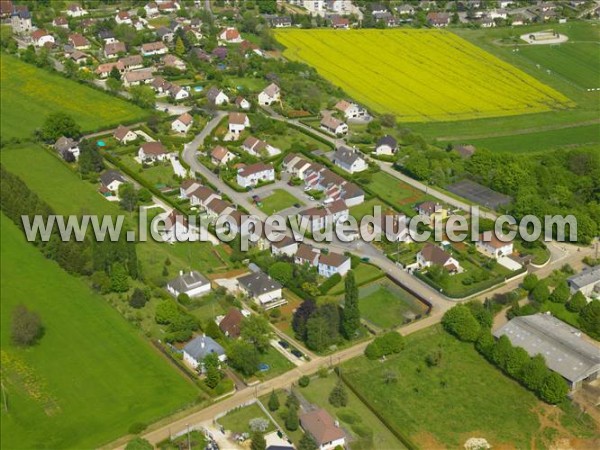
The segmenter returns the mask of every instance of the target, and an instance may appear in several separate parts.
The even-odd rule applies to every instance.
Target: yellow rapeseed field
[[[526,114],[573,107],[574,103],[563,95],[516,68],[457,36],[442,30],[373,30],[339,30],[327,29],[311,30],[290,29],[276,31],[276,37],[286,48],[283,55],[289,59],[302,61],[315,67],[322,76],[344,89],[348,95],[376,112],[395,114],[401,122],[447,121]]]

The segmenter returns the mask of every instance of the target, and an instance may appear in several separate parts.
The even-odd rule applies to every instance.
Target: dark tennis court
[[[447,189],[451,192],[477,204],[494,210],[500,207],[508,204],[512,201],[511,197],[495,191],[487,187],[470,180],[463,180],[448,186]]]

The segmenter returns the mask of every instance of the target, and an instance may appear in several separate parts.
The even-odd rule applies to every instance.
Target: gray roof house
[[[378,140],[375,147],[375,153],[378,155],[393,155],[398,149],[398,145],[397,140],[393,137],[389,135],[385,135]]]
[[[353,173],[363,171],[367,169],[368,165],[360,152],[347,146],[341,145],[343,146],[338,147],[334,154],[333,159],[334,164],[339,167],[350,173]]]
[[[111,185],[117,181],[117,184],[126,183],[127,181],[119,171],[110,169],[106,171],[100,175],[100,180],[102,185],[110,189]]]
[[[210,281],[197,271],[193,271],[185,272],[181,271],[179,277],[168,282],[166,286],[167,290],[174,296],[177,297],[181,294],[186,294],[190,297],[199,297],[209,292],[211,288]]]
[[[80,150],[78,146],[78,142],[74,139],[62,136],[55,142],[54,147],[61,155],[65,160],[68,153],[72,154],[76,160],[79,156]]]
[[[226,356],[224,348],[213,339],[210,337],[204,335],[202,336],[198,336],[187,343],[183,350],[183,360],[195,369],[202,365],[202,362],[206,356],[212,353],[216,354],[221,362],[226,361]]]
[[[568,278],[568,283],[571,289],[571,292],[574,293],[579,291],[587,297],[593,297],[595,294],[600,297],[600,266],[588,269],[581,272]]]
[[[263,272],[260,271],[238,278],[238,284],[241,290],[249,296],[253,298],[255,302],[266,309],[272,308],[287,303],[282,297],[282,285]]]
[[[567,380],[572,389],[579,387],[582,382],[597,379],[600,373],[600,345],[583,336],[579,330],[554,317],[549,313],[539,313],[535,315],[515,317],[502,327],[493,333],[496,338],[506,335],[514,346],[523,347],[531,357],[540,354],[545,358],[548,368],[558,373]]]

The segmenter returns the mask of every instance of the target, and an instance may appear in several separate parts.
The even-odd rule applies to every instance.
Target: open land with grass
[[[28,137],[36,128],[41,127],[47,115],[53,112],[63,112],[71,115],[81,127],[83,131],[93,131],[145,118],[147,114],[144,110],[124,100],[113,97],[92,88],[53,74],[29,64],[20,61],[15,57],[3,54],[0,63],[1,70],[0,79],[2,84],[0,132],[4,140],[15,137]]]
[[[8,411],[2,408],[2,448],[92,448],[125,434],[134,422],[148,423],[169,414],[194,401],[197,396],[196,388],[173,367],[129,324],[99,296],[91,292],[84,282],[66,273],[27,242],[14,224],[2,214],[2,300],[1,304],[2,318],[2,380],[9,406]],[[40,315],[45,332],[39,344],[27,349],[16,348],[10,342],[10,320],[12,308],[21,303]]]
[[[303,202],[299,201],[295,196],[282,189],[275,189],[268,195],[260,198],[260,204],[257,206],[266,214],[273,214],[275,213],[291,207],[295,204],[303,205]]]
[[[569,98],[520,70],[452,33],[438,30],[353,30],[342,32],[330,29],[310,30],[288,29],[276,31],[276,37],[286,48],[284,55],[289,59],[303,61],[315,67],[322,76],[342,88],[352,97],[374,111],[381,113],[394,113],[401,122],[455,121],[478,118],[509,116],[571,108],[575,105]]]
[[[253,404],[232,410],[224,416],[218,419],[218,423],[223,426],[225,430],[229,430],[233,433],[250,433],[251,431],[249,424],[249,421],[255,418],[260,418],[268,421],[269,425],[267,432],[273,431],[275,427],[264,412],[257,403],[253,403]]]

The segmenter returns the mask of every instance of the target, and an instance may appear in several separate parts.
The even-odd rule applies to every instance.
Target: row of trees
[[[507,374],[535,393],[540,399],[552,404],[556,404],[564,400],[568,392],[567,385],[560,375],[549,370],[542,355],[538,355],[532,358],[528,354],[523,348],[513,346],[507,336],[503,336],[496,341],[491,333],[490,322],[485,315],[478,319],[471,310],[480,311],[481,307],[471,303],[464,305],[458,305],[447,311],[443,317],[442,324],[446,330],[462,341],[475,343],[475,348],[487,359]]]

